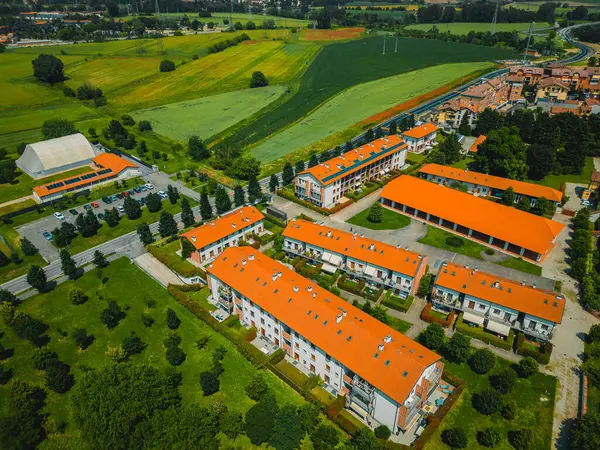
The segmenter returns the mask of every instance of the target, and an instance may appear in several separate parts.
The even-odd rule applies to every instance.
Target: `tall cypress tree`
[[[284,186],[290,185],[294,180],[294,173],[293,168],[290,162],[289,161],[285,163],[282,174],[282,181]]]
[[[153,241],[153,237],[150,229],[147,223],[144,222],[139,225],[138,224],[137,233],[143,245],[147,245],[151,243]]]
[[[203,220],[207,220],[211,218],[213,213],[212,212],[212,207],[210,204],[208,196],[206,189],[203,189],[201,193],[200,200],[200,212]]]
[[[77,267],[75,262],[70,253],[67,249],[62,249],[60,253],[61,264],[61,268],[64,274],[73,280],[77,272]]]
[[[181,218],[185,228],[187,228],[195,224],[195,220],[193,212],[186,197],[181,200]]]
[[[275,192],[276,190],[279,186],[279,180],[276,174],[272,174],[272,175],[269,182],[269,188],[271,192]]]
[[[262,193],[260,185],[257,180],[255,175],[253,175],[249,177],[248,184],[248,197],[250,202],[253,202],[258,199],[262,197]]]
[[[166,211],[162,211],[160,216],[159,225],[159,233],[163,238],[177,234],[178,230],[176,221],[174,220],[173,215]]]
[[[219,185],[215,191],[215,205],[217,213],[220,214],[227,212],[231,209],[231,201],[226,191],[223,187]]]
[[[245,192],[242,186],[240,185],[236,185],[234,189],[234,202],[236,207],[242,206],[245,202]]]

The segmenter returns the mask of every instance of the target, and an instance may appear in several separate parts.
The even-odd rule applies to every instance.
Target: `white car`
[[[164,199],[168,197],[168,194],[163,191],[160,191],[158,192],[160,196]]]
[[[125,212],[124,207],[122,206],[118,206],[117,209],[119,213],[124,214]]]
[[[54,215],[54,217],[60,220],[64,220],[65,218],[63,214],[59,212],[55,212]]]
[[[145,183],[147,184],[143,185],[147,188],[145,189],[151,190],[153,189],[153,185],[149,183]]]
[[[587,200],[583,200],[581,203],[581,205],[585,206],[589,206],[591,205],[590,201]]]

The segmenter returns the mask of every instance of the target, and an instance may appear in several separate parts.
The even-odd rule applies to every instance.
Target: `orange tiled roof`
[[[42,185],[34,187],[33,190],[41,197],[89,184],[89,183],[98,181],[115,176],[128,167],[137,167],[136,165],[112,153],[102,153],[93,158],[94,163],[99,166],[98,170],[88,172],[69,178],[55,181]]]
[[[556,323],[561,323],[565,305],[565,298],[554,292],[545,291],[507,279],[483,272],[477,271],[449,262],[446,267],[442,267],[437,276],[435,284],[461,293],[543,319]]]
[[[515,193],[528,196],[534,198],[539,198],[544,197],[549,200],[555,202],[560,202],[563,196],[562,192],[549,187],[505,178],[482,173],[474,172],[436,164],[425,164],[418,170],[423,173],[449,178],[454,180],[486,186],[496,189],[505,190],[512,186]]]
[[[259,210],[253,206],[245,206],[206,223],[187,232],[179,235],[186,238],[199,250],[230,235],[256,223],[265,218]]]
[[[346,232],[304,220],[297,220],[289,223],[284,231],[283,236],[303,242],[377,266],[410,276],[414,277],[423,260],[418,253],[402,249],[395,246],[371,239],[353,235],[353,233]]]
[[[554,240],[563,228],[563,224],[507,206],[500,204],[414,177],[405,175],[393,180],[384,187],[380,196],[466,227],[538,253],[544,255],[552,248]]]
[[[545,78],[539,81],[538,83],[538,87],[553,86],[558,86],[568,90],[569,86],[561,81],[555,78],[549,77],[550,78]]]
[[[328,354],[333,358],[399,403],[404,403],[425,369],[440,359],[438,355],[329,292],[280,263],[249,247],[234,247],[226,249],[206,271],[230,286]],[[391,342],[384,343],[385,336],[391,336]],[[344,312],[341,322],[337,324],[337,317]],[[384,344],[382,352],[378,347]]]
[[[485,141],[486,137],[485,135],[480,135],[474,142],[471,147],[470,146],[469,152],[476,153],[478,150],[479,145],[483,143]]]
[[[432,133],[436,132],[439,128],[435,125],[431,123],[426,123],[419,126],[406,131],[402,133],[403,136],[410,137],[416,139],[420,139]]]
[[[377,161],[391,154],[399,151],[407,146],[398,135],[390,135],[349,151],[340,156],[331,159],[325,162],[301,172],[301,174],[310,174],[317,180],[324,185],[330,184],[345,176],[355,172],[366,165]]]

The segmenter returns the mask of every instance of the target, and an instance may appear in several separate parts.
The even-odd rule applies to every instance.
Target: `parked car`
[[[103,213],[99,213],[98,216],[98,217],[100,220],[104,220],[105,218],[104,214]]]
[[[54,215],[54,217],[60,220],[64,220],[65,218],[63,214],[59,212],[55,212]]]
[[[159,194],[161,198],[165,199],[169,196],[163,191],[159,191]]]
[[[127,197],[131,196],[130,195],[128,191],[125,191],[121,193],[122,196],[126,198]]]
[[[583,200],[582,202],[581,200],[581,205],[586,206],[591,206],[591,202],[587,200]]]
[[[145,185],[142,185],[137,187],[140,189],[140,192],[144,192],[148,190],[147,189]]]
[[[128,191],[129,195],[133,196],[134,195],[138,192],[133,189],[132,189]]]
[[[41,233],[45,239],[49,241],[51,241],[53,238],[52,234],[46,231],[45,231]]]
[[[103,201],[108,204],[112,203],[112,201],[110,197],[106,196],[102,198]]]
[[[116,194],[117,199],[122,200],[124,198],[122,194]]]
[[[112,203],[113,202],[114,202],[118,200],[118,198],[114,195],[109,197]]]
[[[147,188],[145,189],[151,190],[155,187],[150,183],[146,183],[144,186]]]
[[[142,190],[140,186],[137,186],[132,189],[137,193],[140,193]]]
[[[96,202],[92,202],[91,205],[93,208],[99,208],[99,204]]]
[[[122,207],[124,206],[118,206],[117,209],[120,214],[124,214],[125,212],[124,208]]]
[[[84,205],[83,208],[87,211],[94,209],[91,207],[93,206],[91,206],[88,204]]]
[[[78,214],[77,210],[73,209],[71,209],[70,208],[69,213],[75,216],[79,215]]]

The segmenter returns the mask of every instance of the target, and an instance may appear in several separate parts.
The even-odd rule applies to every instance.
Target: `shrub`
[[[471,368],[475,373],[482,374],[488,373],[495,365],[495,354],[488,349],[477,349],[472,355],[469,359],[468,363]]]
[[[479,412],[484,415],[490,415],[500,410],[502,406],[501,397],[498,391],[490,389],[485,391],[480,392],[473,395],[472,400],[472,404],[475,409]]]
[[[164,59],[166,60],[161,61],[160,66],[160,72],[167,72],[174,71],[175,69],[175,63],[172,61],[168,60]]]
[[[260,71],[256,71],[252,73],[252,77],[250,83],[250,88],[263,87],[268,85],[268,81],[264,74]]]
[[[485,251],[486,254],[491,256],[495,254],[495,251],[489,248],[488,247]]]
[[[199,350],[201,350],[206,346],[209,341],[211,337],[211,336],[207,334],[208,335],[203,335],[196,341],[196,345]]]
[[[466,448],[468,443],[467,438],[465,433],[462,429],[458,428],[451,428],[443,430],[441,436],[444,443],[453,449],[459,449]]]
[[[491,384],[497,391],[503,394],[507,394],[511,392],[517,379],[517,375],[513,369],[508,368],[490,377]]]
[[[181,343],[182,339],[176,332],[172,331],[170,332],[169,332],[167,336],[163,342],[163,344],[166,348],[175,347],[176,347]]]
[[[527,450],[533,448],[534,437],[533,430],[526,428],[525,428],[508,432],[508,439],[510,443],[515,449],[520,450]]]
[[[501,413],[502,417],[506,420],[509,421],[513,420],[516,415],[517,407],[515,402],[511,401],[506,403],[502,406]]]
[[[173,366],[179,366],[184,362],[186,358],[186,354],[178,347],[173,346],[168,348],[167,349],[166,354],[166,358],[169,363]]]
[[[46,361],[53,359],[57,359],[58,357],[56,353],[51,351],[46,347],[35,348],[32,358],[34,366],[37,370],[45,370],[46,366]]]
[[[169,308],[167,311],[167,324],[170,329],[173,330],[177,329],[180,325],[181,321],[173,310]]]
[[[502,435],[499,431],[492,428],[488,428],[484,430],[477,433],[477,439],[480,445],[487,447],[495,447],[502,439]]]
[[[51,359],[46,361],[46,386],[50,389],[58,393],[66,393],[74,385],[75,381],[73,376],[70,372],[70,368],[68,365],[61,362],[57,359]]]
[[[69,298],[71,302],[75,305],[79,305],[84,304],[87,300],[88,298],[82,290],[77,288],[74,288],[70,290],[69,294]]]
[[[96,338],[92,335],[88,335],[86,329],[82,328],[78,328],[73,331],[72,336],[79,348],[83,350],[87,349],[91,345]]]
[[[375,428],[374,432],[376,437],[378,438],[387,440],[391,435],[391,432],[387,426],[383,425],[379,425],[379,426]]]
[[[7,383],[12,377],[13,373],[12,369],[6,369],[2,366],[0,366],[0,385],[3,385]]]
[[[467,358],[469,354],[470,350],[470,338],[467,336],[458,332],[455,332],[448,343],[445,348],[445,352],[448,359],[454,362],[459,363],[464,362]]]
[[[432,274],[426,273],[420,280],[417,292],[417,296],[424,298],[427,296],[433,276]]]
[[[124,352],[129,356],[140,353],[144,350],[147,346],[140,338],[132,333],[129,337],[125,338],[122,345]]]
[[[211,371],[207,371],[200,374],[200,383],[203,393],[205,397],[209,396],[219,391],[220,387],[220,383],[218,377]]]
[[[259,401],[267,394],[269,390],[266,382],[264,378],[260,372],[259,372],[251,379],[250,383],[246,386],[245,390],[248,395],[252,400]]]
[[[153,326],[154,320],[150,315],[146,313],[142,313],[141,318],[142,322],[144,326],[149,328]]]
[[[435,351],[440,349],[444,343],[445,336],[444,331],[442,327],[436,324],[430,324],[418,337],[418,341],[423,345],[428,348]]]
[[[101,312],[100,318],[102,323],[106,325],[109,329],[113,329],[118,325],[119,321],[123,319],[126,315],[115,302],[111,300],[108,305],[108,307]]]
[[[463,239],[457,236],[450,236],[446,238],[446,244],[451,247],[457,248],[462,246],[463,244]]]
[[[538,373],[539,369],[538,362],[534,358],[530,357],[526,357],[520,361],[517,366],[517,372],[521,378],[528,378]]]

